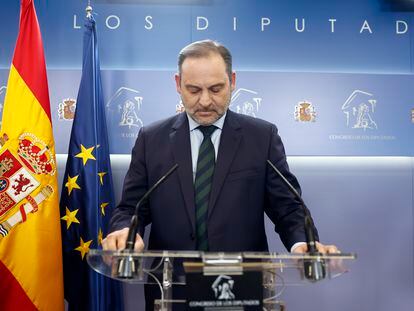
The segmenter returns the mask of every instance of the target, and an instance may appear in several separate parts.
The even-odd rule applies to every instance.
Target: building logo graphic
[[[74,118],[76,107],[76,100],[72,98],[69,98],[62,100],[58,107],[58,112],[59,120],[72,121]]]
[[[107,105],[108,109],[117,113],[118,119],[118,125],[121,127],[128,127],[128,129],[135,128],[140,128],[143,126],[143,122],[139,116],[143,101],[143,97],[141,96],[139,91],[131,88],[125,87],[120,87],[115,93],[109,100]]]
[[[233,292],[232,292],[234,285],[234,281],[230,276],[224,275],[219,275],[214,282],[211,287],[214,292],[215,296],[216,299],[221,300],[234,300],[235,296]]]
[[[259,94],[255,91],[243,88],[238,88],[232,95],[229,107],[234,111],[238,113],[254,117],[256,117],[258,112],[261,105],[262,98],[257,95]]]
[[[375,112],[377,100],[373,96],[373,94],[359,90],[354,90],[342,106],[342,110],[346,117],[346,122],[347,126],[352,128],[365,130],[370,129],[374,130],[378,128],[377,124],[374,120],[373,116]]]
[[[306,101],[299,102],[295,107],[295,113],[294,111],[295,120],[299,122],[315,122],[316,118],[316,114],[314,106],[309,102],[305,100]]]
[[[182,102],[182,100],[180,100],[179,104],[176,104],[175,108],[177,109],[175,111],[176,113],[177,114],[184,112],[185,112],[185,108]]]

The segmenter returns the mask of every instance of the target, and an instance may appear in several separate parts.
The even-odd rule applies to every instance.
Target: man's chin
[[[215,113],[198,113],[192,118],[199,124],[205,126],[210,125],[217,121],[220,117]]]

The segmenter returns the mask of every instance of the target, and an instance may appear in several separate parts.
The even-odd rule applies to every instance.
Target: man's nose
[[[201,105],[205,107],[209,106],[211,102],[211,98],[209,92],[207,90],[203,90],[201,94],[199,102],[200,104]]]

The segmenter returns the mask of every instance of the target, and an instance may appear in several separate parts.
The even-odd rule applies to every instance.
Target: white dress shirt
[[[191,154],[192,160],[193,182],[195,181],[197,167],[197,163],[199,151],[199,149],[204,137],[202,132],[196,127],[201,126],[187,114],[188,118],[190,134]],[[219,145],[223,126],[226,115],[226,113],[216,121],[212,125],[216,126],[217,128],[211,136],[211,140],[213,144],[215,151],[215,159],[217,159]]]

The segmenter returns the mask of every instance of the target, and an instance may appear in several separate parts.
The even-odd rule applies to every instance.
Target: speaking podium
[[[143,284],[151,284],[160,290],[160,298],[154,302],[154,310],[170,311],[175,309],[186,310],[285,310],[285,304],[280,299],[283,292],[287,286],[312,284],[318,281],[333,279],[347,272],[349,263],[357,258],[355,254],[331,254],[327,255],[319,254],[314,256],[297,254],[288,254],[253,252],[230,253],[218,252],[220,253],[191,251],[148,251],[140,252],[106,251],[94,249],[90,251],[87,257],[88,264],[97,272],[111,278],[125,282]],[[172,293],[173,287],[180,288],[185,295],[184,299],[173,299]]]

